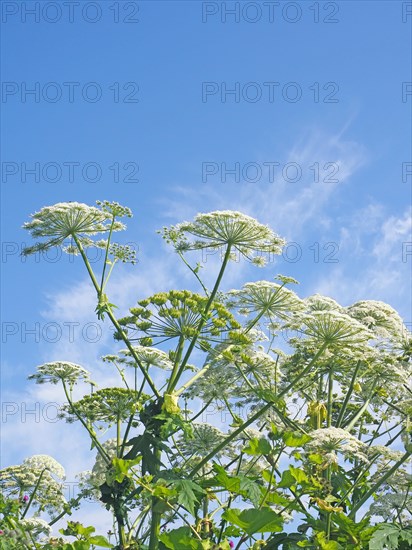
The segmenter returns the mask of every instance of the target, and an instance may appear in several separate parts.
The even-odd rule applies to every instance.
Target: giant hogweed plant
[[[172,288],[148,297],[138,295],[127,316],[118,318],[109,297],[108,283],[117,262],[136,263],[132,249],[112,241],[115,232],[126,228],[121,219],[132,215],[130,209],[104,200],[95,207],[73,202],[42,208],[24,226],[38,242],[24,251],[27,256],[57,246],[81,257],[96,293],[96,315],[114,326],[118,350],[102,359],[119,372],[119,386],[89,391],[90,375],[83,367],[63,360],[39,366],[30,378],[39,383],[61,384],[68,402],[61,414],[70,422],[80,422],[89,435],[96,458],[92,471],[80,473],[80,495],[66,503],[56,476],[63,475],[51,457],[34,457],[0,472],[2,490],[0,543],[2,548],[85,549],[103,547],[132,550],[325,549],[406,549],[412,545],[411,440],[412,391],[411,386],[411,337],[396,311],[383,302],[364,300],[345,308],[330,298],[318,295],[302,299],[289,287],[298,282],[286,276],[246,283],[239,289],[224,292],[220,289],[228,263],[239,257],[261,267],[267,255],[280,254],[286,242],[266,226],[239,212],[221,211],[198,215],[192,220],[159,231],[193,275],[198,292]],[[114,516],[108,538],[94,534],[94,528],[69,521],[60,538],[51,536],[50,527],[78,506],[86,496],[96,499]],[[192,263],[197,251],[208,248],[220,250],[222,259],[214,285],[208,289],[201,276],[201,263]],[[98,247],[104,251],[100,272],[88,261],[87,248]],[[85,385],[84,397],[75,401],[73,386]],[[214,410],[213,424],[203,421]]]

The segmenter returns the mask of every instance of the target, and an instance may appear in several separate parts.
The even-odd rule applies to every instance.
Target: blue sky
[[[135,214],[123,239],[137,246],[139,262],[135,268],[118,268],[109,291],[122,311],[152,291],[192,284],[154,230],[193,216],[198,212],[222,209],[240,210],[268,224],[291,243],[284,254],[262,271],[248,266],[230,270],[224,289],[280,273],[298,278],[300,297],[317,292],[328,294],[346,306],[361,298],[386,301],[398,310],[409,327],[412,323],[411,300],[411,122],[411,2],[207,2],[205,1],[79,2],[70,7],[64,2],[2,2],[2,181],[1,185],[2,297],[2,376],[3,466],[18,462],[33,453],[53,453],[71,472],[91,464],[80,432],[59,422],[44,422],[46,404],[61,400],[56,388],[36,387],[25,380],[38,364],[58,358],[81,362],[105,383],[116,381],[98,363],[98,357],[114,348],[108,330],[95,324],[94,297],[80,261],[71,262],[67,257],[22,260],[18,253],[29,238],[20,225],[43,206],[69,200],[93,204],[96,199],[114,200],[131,207]],[[71,465],[63,463],[74,448],[76,458]],[[61,448],[54,452],[56,436],[61,438]],[[39,409],[41,420],[26,412]]]

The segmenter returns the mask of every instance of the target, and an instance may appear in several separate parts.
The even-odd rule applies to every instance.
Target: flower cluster
[[[366,463],[369,461],[368,456],[368,447],[357,438],[344,429],[333,427],[316,429],[309,434],[313,439],[305,445],[306,452],[316,452],[321,454],[323,458],[325,466],[338,463],[338,458],[337,454],[340,453],[347,459],[357,459]]]
[[[67,253],[77,253],[77,248],[73,242],[74,238],[84,247],[95,246],[95,242],[90,237],[102,233],[106,233],[110,231],[117,231],[125,229],[125,225],[118,221],[113,221],[113,216],[108,203],[102,209],[75,202],[67,202],[45,207],[31,216],[32,221],[24,223],[23,228],[29,231],[33,238],[41,238],[45,240],[23,250],[23,254],[28,255],[60,245]],[[121,211],[120,204],[119,208],[113,207],[115,211]],[[64,246],[67,242],[69,246]]]
[[[128,419],[142,408],[144,401],[149,397],[144,394],[138,395],[137,391],[121,388],[104,388],[84,397],[80,400],[72,404],[68,404],[63,407],[61,416],[65,417],[67,421],[72,422],[77,419],[78,415],[92,423],[97,422],[102,422],[110,424],[119,421],[123,421]],[[137,422],[133,423],[136,427]],[[76,416],[72,416],[75,412]]]
[[[165,352],[156,348],[141,346],[133,346],[134,353],[138,358],[140,362],[144,367],[148,368],[152,366],[160,368],[164,370],[172,370],[173,366],[168,354]],[[136,364],[129,349],[125,349],[118,352],[124,355],[126,363],[131,366],[136,367]]]
[[[35,491],[32,505],[38,508],[38,513],[43,510],[52,513],[61,511],[66,502],[62,493],[63,489],[62,479],[66,476],[63,467],[54,459],[47,455],[35,455],[32,457],[25,459],[21,465],[10,466],[0,471],[0,486],[3,491],[11,497],[19,495],[23,493],[31,494]],[[57,480],[52,476],[57,476]]]
[[[121,205],[117,202],[111,202],[106,200],[102,201],[99,200],[95,202],[100,207],[102,211],[110,215],[112,218],[117,217],[132,217],[132,212],[130,208]]]
[[[28,531],[35,539],[41,534],[48,536],[50,536],[52,529],[46,521],[40,518],[29,518],[20,520],[20,523],[24,531]]]
[[[136,252],[131,246],[127,245],[121,245],[117,243],[110,244],[109,251],[110,255],[114,258],[115,261],[120,261],[123,263],[127,263],[136,264],[137,260],[136,259]]]
[[[182,436],[178,439],[177,445],[181,453],[186,457],[204,457],[209,454],[212,449],[222,442],[225,437],[225,434],[217,428],[207,423],[193,423],[193,432],[189,438],[187,434]]]
[[[236,211],[216,211],[209,213],[199,213],[192,222],[184,222],[168,228],[166,227],[161,231],[166,242],[171,243],[177,251],[196,250],[210,248],[230,247],[237,250],[242,256],[258,265],[265,265],[262,257],[256,256],[256,253],[262,253],[280,254],[286,242],[277,235],[267,226],[261,224],[251,217]]]
[[[82,367],[76,364],[69,362],[55,361],[57,362],[52,362],[46,363],[37,367],[37,373],[29,376],[28,379],[37,381],[35,383],[42,384],[48,382],[54,384],[61,382],[70,384],[71,386],[81,380],[87,383],[92,383],[90,379],[90,373]]]
[[[302,320],[305,326],[305,334],[314,342],[320,344],[324,344],[329,347],[340,346],[349,347],[353,346],[357,347],[366,343],[373,338],[373,333],[367,329],[364,325],[345,314],[334,310],[320,311],[318,310],[302,316]]]
[[[138,338],[140,344],[150,346],[155,339],[158,343],[175,338],[185,340],[193,338],[197,334],[200,323],[204,321],[199,340],[199,345],[209,340],[218,340],[224,334],[241,327],[231,314],[220,302],[213,302],[208,312],[205,314],[208,298],[186,290],[181,291],[171,290],[172,291],[159,293],[138,302],[139,307],[130,308],[131,316],[119,320],[120,324],[128,329],[144,333],[145,336]]]
[[[279,318],[284,320],[289,318],[291,314],[304,309],[303,301],[299,299],[295,293],[281,285],[267,281],[247,282],[241,290],[233,290],[228,293],[229,304],[233,307],[238,308],[240,313],[248,315],[252,313],[260,316],[264,315],[270,319]]]
[[[396,341],[400,340],[407,330],[399,314],[390,306],[384,302],[371,300],[359,301],[347,308],[347,313],[370,329],[378,337],[391,339]]]

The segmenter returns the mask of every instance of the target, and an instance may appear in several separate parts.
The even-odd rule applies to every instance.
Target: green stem
[[[340,427],[342,423],[347,407],[353,391],[355,383],[356,383],[356,378],[359,371],[361,364],[361,363],[360,359],[357,363],[357,364],[352,377],[351,382],[346,395],[343,403],[340,410],[336,424],[336,427]]]
[[[36,492],[39,486],[44,473],[46,469],[47,468],[44,468],[41,473],[37,481],[34,489],[31,495],[28,503],[21,517],[22,520],[26,515],[32,503]]]
[[[234,431],[218,445],[194,467],[190,475],[191,478],[196,473],[212,458],[229,443],[245,430],[244,429],[250,425],[263,415],[273,404],[279,400],[298,382],[308,373],[314,364],[327,347],[327,344],[323,344],[321,347],[309,363],[303,370],[300,375],[295,378],[290,384],[277,395],[276,401],[270,401],[237,429]]]
[[[179,256],[185,264],[195,276],[202,287],[203,290],[206,296],[209,295],[205,286],[198,275],[195,269],[193,269],[183,256],[182,252],[178,251]]]
[[[369,397],[355,415],[353,415],[351,419],[349,419],[344,423],[342,427],[348,431],[350,431],[363,414],[367,409],[369,405],[373,392],[378,380],[376,377],[372,385],[370,397]]]
[[[220,544],[223,534],[223,532],[227,522],[227,520],[222,519],[221,521],[221,525],[217,542],[217,544]],[[239,473],[241,465],[243,458],[243,453],[241,450],[239,457],[237,466],[235,474],[237,476]],[[225,511],[226,510],[230,509],[232,503],[233,497],[231,493],[225,507]]]
[[[159,398],[160,396],[154,384],[147,371],[141,363],[133,347],[118,322],[109,305],[107,308],[107,313],[112,323],[128,348],[146,380],[149,384],[155,396]],[[81,243],[75,235],[72,236],[78,248],[86,267],[93,284],[97,293],[97,296],[100,297],[102,291],[97,281]]]
[[[81,416],[77,411],[69,395],[65,381],[62,381],[64,391],[71,408],[70,413],[72,410],[79,421],[80,421],[87,431],[96,447],[107,464],[111,464],[111,459],[105,451],[96,437],[87,424]]]
[[[173,383],[168,389],[169,392],[172,392],[181,376],[190,357],[195,345],[203,327],[206,322],[208,313],[212,305],[214,299],[219,287],[225,270],[230,257],[231,249],[231,244],[228,244],[222,264],[222,265],[213,289],[210,295],[201,319],[198,326],[196,333],[190,343],[186,353],[183,359],[179,369],[174,379]]]
[[[157,510],[159,503],[159,498],[152,496],[151,499],[151,522],[150,529],[149,550],[158,550],[159,546],[160,527],[161,521],[162,513]],[[154,458],[154,469],[158,471],[158,465],[160,461],[160,457],[161,453],[160,449],[156,446],[154,446],[153,450]]]
[[[71,509],[73,506],[77,506],[80,502],[81,498],[79,496],[74,499],[70,501],[72,503],[70,509],[70,507],[66,505],[64,510],[58,515],[50,521],[48,522],[49,526],[51,526],[61,519],[66,514],[71,512]]]
[[[121,438],[121,422],[120,417],[117,418],[116,427],[116,455],[119,459],[119,456],[121,456],[122,449],[120,448],[121,446],[121,442],[120,444]]]
[[[175,394],[178,395],[182,393],[189,387],[199,378],[205,374],[209,369],[210,368],[210,364],[208,364],[199,371],[187,382],[177,390],[176,390]]]
[[[158,391],[146,369],[142,364],[139,359],[132,345],[113,314],[110,308],[108,308],[107,313],[110,319],[120,335],[133,357],[146,380],[154,394],[158,398],[160,398],[160,395]]]
[[[100,288],[101,293],[103,292],[104,288],[104,277],[106,269],[107,262],[110,243],[111,236],[113,231],[113,227],[115,222],[115,216],[113,216],[113,217],[109,232],[108,239],[105,252],[104,264],[103,265],[101,281]]]
[[[166,393],[169,393],[170,389],[173,385],[176,376],[179,369],[179,363],[181,359],[184,348],[184,340],[183,336],[180,336],[179,339],[176,352],[176,355],[172,372],[169,378],[168,387],[167,385]]]
[[[328,393],[327,408],[327,428],[331,427],[332,423],[332,410],[333,388],[333,384],[334,378],[333,373],[334,375],[333,370],[332,368],[329,373]]]
[[[412,451],[407,451],[401,459],[389,470],[371,487],[353,507],[349,515],[351,519],[355,518],[356,513],[359,509],[376,491],[392,474],[396,472],[403,463],[412,455]]]

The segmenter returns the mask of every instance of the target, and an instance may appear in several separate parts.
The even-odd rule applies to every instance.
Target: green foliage
[[[385,525],[379,525],[377,529],[374,532],[369,542],[369,550],[393,550],[412,547],[412,528],[407,529],[403,529],[399,526],[395,524],[387,524]]]
[[[277,532],[282,530],[283,524],[283,518],[278,514],[269,508],[265,507],[258,509],[249,509],[245,510],[231,509],[225,511],[222,517],[231,523],[238,526],[249,535],[257,533]]]
[[[147,297],[137,296],[128,316],[116,320],[107,285],[117,262],[134,263],[134,254],[128,247],[112,241],[114,232],[126,228],[117,218],[131,215],[129,208],[103,200],[93,207],[77,203],[62,203],[41,209],[25,227],[40,242],[25,250],[25,255],[63,245],[66,253],[77,254],[84,263],[98,298],[96,317],[114,325],[115,339],[127,347],[103,358],[117,368],[121,387],[95,389],[87,371],[77,364],[59,361],[41,365],[30,378],[39,383],[61,383],[68,402],[64,414],[84,425],[97,456],[92,472],[84,477],[77,501],[90,496],[103,504],[113,517],[115,543],[111,544],[93,528],[71,521],[61,534],[77,539],[71,542],[52,538],[40,543],[41,532],[27,521],[28,512],[40,515],[51,512],[50,501],[63,498],[61,485],[49,470],[44,471],[49,491],[45,500],[39,472],[15,465],[0,471],[0,485],[7,497],[0,500],[0,549],[15,550],[27,549],[92,550],[99,547],[121,550],[230,550],[229,538],[243,550],[297,550],[304,547],[313,550],[402,550],[411,547],[410,442],[412,407],[411,336],[397,313],[389,305],[368,299],[344,308],[329,297],[317,295],[302,299],[285,285],[297,283],[290,277],[277,275],[274,281],[247,282],[240,288],[224,293],[220,287],[229,261],[240,258],[263,267],[266,253],[279,254],[285,242],[268,227],[239,212],[225,211],[198,215],[194,220],[163,229],[162,234],[201,285],[201,291],[167,289]],[[209,248],[221,250],[222,260],[214,285],[208,290],[200,277],[200,263],[193,268],[185,255]],[[105,250],[102,266],[91,265],[84,250],[92,246]],[[74,403],[72,393],[74,384],[86,384],[85,395]],[[76,505],[60,501],[61,518]],[[100,428],[111,429],[112,440],[104,441]],[[300,524],[291,534],[285,523],[293,519]],[[376,526],[370,519],[375,515],[384,520]],[[368,504],[373,505],[363,518],[359,516]],[[104,240],[93,238],[103,232]]]

